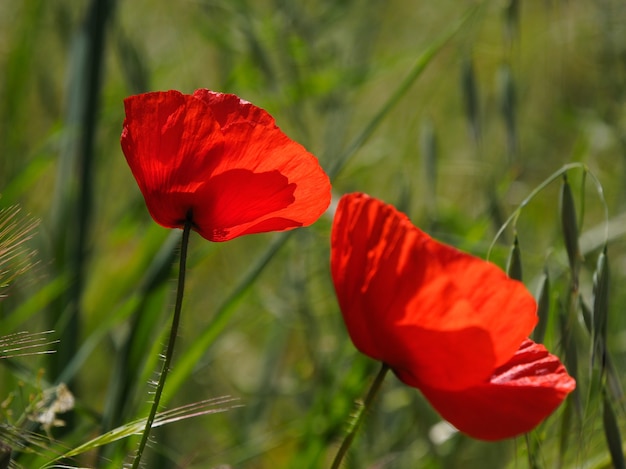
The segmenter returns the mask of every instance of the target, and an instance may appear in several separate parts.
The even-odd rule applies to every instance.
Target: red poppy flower
[[[126,116],[121,141],[123,152],[144,197],[150,214],[157,223],[168,228],[182,228],[189,218],[198,234],[212,241],[225,241],[246,234],[285,230],[313,224],[330,204],[330,182],[315,157],[281,131],[267,112],[233,95],[198,89],[190,96],[177,91],[153,92],[129,97],[125,101]]]
[[[331,269],[339,304],[352,341],[361,352],[390,366],[401,381],[420,390],[440,414],[460,430],[476,438],[491,440],[503,439],[529,431],[551,413],[576,385],[562,364],[542,346],[527,339],[537,321],[535,300],[521,283],[509,278],[497,266],[434,240],[411,224],[408,218],[393,207],[363,194],[351,194],[343,197],[339,203],[332,230]]]

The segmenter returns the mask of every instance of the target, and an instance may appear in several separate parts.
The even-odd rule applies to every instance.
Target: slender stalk
[[[180,251],[180,261],[179,274],[175,306],[169,338],[166,350],[162,369],[156,389],[153,403],[143,433],[142,437],[133,462],[132,469],[138,469],[142,455],[148,440],[152,425],[158,410],[160,399],[162,394],[172,358],[180,321],[184,289],[186,265],[187,251],[190,232],[192,224],[191,218],[188,216],[183,229]]]
[[[377,394],[380,389],[387,372],[389,371],[389,366],[383,363],[379,371],[369,389],[363,403],[358,409],[353,421],[332,463],[331,469],[339,469],[344,457],[349,449],[364,419],[364,416],[371,406]]]

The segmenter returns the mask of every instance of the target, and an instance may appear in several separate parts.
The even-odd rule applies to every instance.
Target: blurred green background
[[[441,429],[438,417],[418,393],[389,377],[345,464],[345,468],[611,467],[611,440],[616,468],[626,422],[622,386],[626,360],[626,243],[626,5],[622,0],[534,1],[272,0],[119,1],[109,0],[4,0],[0,5],[0,207],[20,204],[23,225],[31,218],[41,221],[29,246],[36,251],[34,266],[11,284],[0,304],[0,334],[55,330],[57,354],[0,360],[0,411],[4,419],[0,439],[12,428],[14,449],[35,450],[15,455],[15,464],[35,469],[64,451],[145,414],[172,308],[178,236],[152,222],[119,146],[124,97],[145,91],[175,89],[188,93],[200,87],[236,94],[268,110],[285,132],[315,154],[333,178],[334,196],[361,190],[396,205],[433,236],[484,257],[502,224],[535,188],[569,162],[583,163],[590,173],[574,167],[568,174],[577,210],[582,256],[578,290],[564,250],[559,204],[560,176],[525,205],[514,230],[508,226],[489,257],[504,267],[516,231],[519,240],[524,279],[533,293],[539,289],[544,271],[550,275],[545,343],[564,359],[579,381],[578,392],[532,435],[498,443],[482,443]],[[328,265],[332,209],[312,227],[291,233],[255,235],[216,245],[192,235],[182,327],[163,404],[169,408],[224,395],[238,399],[215,407],[225,411],[173,423],[155,430],[146,468],[327,468],[355,405],[377,370],[377,364],[357,353],[350,342],[335,300]],[[607,232],[611,279],[607,342],[612,368],[607,385],[590,359],[591,342],[581,304],[592,307],[592,275]],[[69,426],[50,429],[55,442],[28,434],[40,430],[27,418],[30,396],[58,382],[65,382],[76,398],[76,409],[63,418]],[[132,437],[65,462],[80,467],[122,467],[137,443]],[[605,206],[589,173],[596,177],[603,189]]]

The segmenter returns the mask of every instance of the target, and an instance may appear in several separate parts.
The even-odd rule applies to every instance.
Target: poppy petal
[[[287,178],[277,170],[266,172],[255,172],[240,168],[226,171],[213,177],[198,191],[198,195],[208,202],[198,207],[193,216],[197,231],[210,241],[224,241],[240,235],[264,231],[278,231],[303,225],[302,223],[292,220],[266,224],[256,231],[254,227],[266,220],[275,218],[274,214],[293,204],[296,184],[288,182]]]
[[[240,206],[256,206],[258,210],[244,210],[237,215],[240,224],[234,229],[224,225],[219,227],[225,234],[224,240],[230,239],[239,233],[258,232],[268,226],[266,219],[284,219],[288,228],[307,226],[315,222],[330,204],[331,191],[329,178],[320,166],[316,158],[296,142],[288,138],[274,123],[270,126],[257,125],[252,122],[241,121],[233,122],[222,129],[224,137],[224,153],[229,156],[220,160],[213,171],[215,178],[238,168],[244,168],[258,174],[279,173],[281,178],[274,187],[266,189],[271,193],[280,195],[281,203],[277,204],[275,196],[264,200],[265,189],[261,194],[258,186],[238,185]],[[234,202],[228,201],[229,196],[228,192],[212,191],[216,207],[232,206]],[[198,217],[195,221],[199,226],[216,224],[223,218],[219,216],[216,221]],[[219,210],[229,221],[231,216],[226,216],[224,208]],[[211,235],[200,231],[203,236],[212,239]],[[243,104],[246,108],[253,105]]]
[[[183,226],[188,211],[193,209],[197,201],[190,195],[210,177],[211,168],[205,162],[217,160],[223,152],[223,136],[218,123],[213,117],[210,108],[201,101],[173,90],[165,92],[153,92],[129,97],[124,101],[126,114],[121,140],[122,148],[132,172],[145,199],[149,212],[156,222],[168,228],[178,228]]]
[[[512,356],[536,323],[536,304],[522,284],[507,277],[497,266],[434,240],[411,224],[408,218],[394,208],[364,194],[355,193],[344,196],[339,203],[332,230],[331,269],[338,299],[347,328],[353,342],[362,353],[388,364],[405,383],[418,387],[426,385],[440,389],[459,390],[484,381]]]
[[[275,120],[268,112],[233,94],[220,93],[206,89],[199,89],[194,92],[193,96],[205,102],[212,110],[216,119],[219,123],[221,128],[225,128],[234,123],[241,122],[246,122],[267,127],[276,127]]]
[[[475,438],[492,441],[513,437],[527,432],[533,429],[556,409],[568,394],[575,389],[576,383],[556,356],[550,354],[544,346],[526,339],[509,362],[497,369],[488,382],[460,391],[449,391],[422,386],[421,391],[443,418],[447,420],[461,431]]]

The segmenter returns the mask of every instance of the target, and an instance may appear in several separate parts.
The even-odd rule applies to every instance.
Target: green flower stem
[[[389,370],[389,366],[383,363],[380,370],[371,385],[363,402],[359,407],[352,423],[332,463],[331,469],[339,469],[344,457],[349,449],[364,419],[365,415],[370,408],[381,386],[386,375]]]
[[[169,338],[166,350],[162,369],[156,389],[153,402],[140,443],[133,462],[132,469],[138,469],[144,449],[147,443],[154,420],[158,410],[160,400],[172,359],[174,348],[179,326],[182,306],[185,278],[187,252],[188,244],[192,223],[189,217],[185,223],[181,240],[179,273],[175,306]]]

